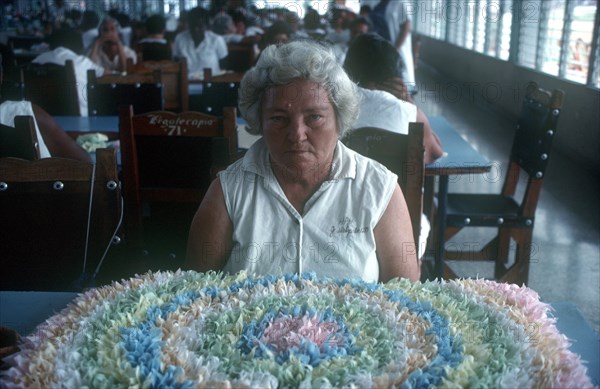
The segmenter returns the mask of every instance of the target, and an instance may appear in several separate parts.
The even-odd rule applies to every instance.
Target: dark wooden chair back
[[[237,107],[238,103],[238,92],[241,78],[239,73],[230,74],[226,74],[218,76],[213,76],[210,69],[205,69],[202,84],[202,94],[194,97],[193,102],[190,103],[190,109],[196,111],[202,112],[211,115],[222,116],[224,107]]]
[[[509,170],[504,183],[503,194],[509,196],[514,196],[520,172],[524,172],[528,177],[525,195],[521,203],[522,205],[523,217],[533,217],[536,209],[540,191],[542,185],[557,129],[557,124],[564,98],[564,92],[560,90],[555,90],[551,92],[542,89],[535,83],[530,83],[527,87],[511,151],[509,163]]]
[[[76,81],[73,61],[67,60],[64,66],[51,63],[44,64],[30,63],[26,65],[22,68],[22,77],[24,90],[23,97],[39,106],[51,115],[58,116],[79,116],[80,114],[78,91],[77,90],[78,86]]]
[[[36,160],[40,159],[39,143],[33,117],[29,116],[16,116],[14,119],[15,126],[13,127],[0,124],[0,158],[9,157],[19,158],[27,160]]]
[[[391,171],[398,175],[398,182],[406,200],[412,224],[415,244],[419,244],[419,239],[421,220],[421,215],[423,211],[424,161],[423,123],[410,123],[408,135],[395,133],[378,128],[368,127],[350,130],[343,140],[345,145],[363,155],[380,162]]]
[[[124,106],[132,105],[136,111],[141,113],[159,110],[163,110],[163,87],[160,70],[149,74],[121,75],[110,75],[97,78],[93,71],[88,71],[88,84],[87,84],[89,116],[109,116],[118,115],[119,107]]]
[[[528,84],[511,150],[506,177],[500,194],[460,193],[449,193],[448,204],[445,221],[446,225],[444,239],[449,240],[465,227],[485,227],[496,228],[498,232],[490,241],[479,246],[480,250],[446,250],[443,257],[452,260],[491,260],[495,262],[494,279],[500,281],[521,284],[528,283],[529,265],[533,243],[532,240],[535,214],[551,150],[564,97],[564,92],[559,90],[550,92],[542,89],[535,83]],[[457,275],[446,265],[443,276],[448,279]],[[514,261],[510,260],[511,247],[514,247]],[[522,174],[526,174],[526,180],[519,179]],[[522,199],[516,198],[517,193],[522,193]]]
[[[125,205],[126,211],[125,228],[125,239],[135,247],[143,246],[143,225],[142,210],[144,204],[159,203],[186,203],[199,204],[215,174],[229,164],[231,156],[237,152],[236,113],[234,108],[225,108],[223,117],[211,116],[196,112],[186,112],[178,114],[165,111],[134,115],[133,107],[121,107],[119,115],[120,145],[122,162],[122,172],[125,185]]]
[[[61,158],[48,158],[32,161],[15,158],[0,158],[0,212],[2,219],[0,226],[0,250],[2,257],[0,277],[0,289],[5,290],[79,290],[88,285],[98,271],[119,227],[122,215],[122,202],[120,184],[117,174],[116,153],[114,149],[99,149],[96,153],[96,164]]]
[[[244,72],[250,69],[254,64],[256,60],[256,53],[253,45],[247,44],[237,44],[229,43],[228,46],[228,55],[227,59],[228,69],[237,72]]]
[[[172,60],[172,51],[171,47],[169,43],[151,42],[141,42],[136,45],[135,50],[138,56],[138,61],[155,61]]]
[[[127,73],[131,75],[138,74],[151,74],[159,70],[161,75],[161,79],[163,86],[164,109],[168,111],[179,112],[186,112],[189,108],[189,101],[187,63],[186,59],[183,58],[177,61],[166,60],[158,61],[142,61],[135,64],[131,61],[128,61],[127,68]]]

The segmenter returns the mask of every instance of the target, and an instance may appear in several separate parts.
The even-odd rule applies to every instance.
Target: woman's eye
[[[309,116],[309,120],[312,122],[315,122],[320,120],[324,116],[316,114],[313,114]]]

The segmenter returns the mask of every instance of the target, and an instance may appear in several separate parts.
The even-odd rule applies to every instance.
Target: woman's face
[[[103,35],[109,35],[113,36],[118,34],[118,30],[116,24],[111,21],[107,21],[103,25],[102,24],[101,31]]]
[[[299,176],[316,175],[320,177],[329,172],[338,137],[335,112],[327,90],[318,84],[310,81],[302,80],[298,80],[286,85],[272,87],[266,91],[262,103],[262,121],[263,135],[270,153],[271,162]]]

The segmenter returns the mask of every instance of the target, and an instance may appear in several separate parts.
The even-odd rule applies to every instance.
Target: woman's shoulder
[[[358,182],[364,182],[364,180],[373,181],[373,180],[386,182],[390,180],[395,181],[397,180],[397,176],[381,163],[373,159],[368,158],[344,145],[341,141],[340,143],[342,154],[341,163],[355,165],[354,169],[356,174],[355,178],[356,178]]]

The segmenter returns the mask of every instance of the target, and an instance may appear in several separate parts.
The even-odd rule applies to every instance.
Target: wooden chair
[[[9,157],[19,158],[29,160],[36,160],[40,159],[39,143],[33,117],[29,116],[16,116],[14,119],[15,126],[13,127],[0,124],[0,158]]]
[[[0,158],[0,212],[2,219],[0,226],[0,249],[1,255],[0,290],[78,290],[89,285],[100,268],[120,225],[122,214],[122,202],[120,184],[117,174],[116,153],[115,149],[99,149],[96,153],[96,164],[61,158],[48,158],[32,161],[15,158]]]
[[[134,115],[133,107],[121,107],[119,115],[120,145],[125,194],[125,240],[135,249],[139,248],[146,249],[144,238],[144,212],[152,203],[186,203],[194,208],[187,216],[184,239],[187,239],[187,230],[197,206],[201,201],[217,171],[227,166],[230,161],[230,155],[237,153],[236,113],[234,108],[225,108],[223,117],[211,116],[196,112],[186,112],[178,114],[164,111]],[[150,213],[155,208],[150,206]]]
[[[239,44],[230,43],[228,46],[227,69],[237,72],[245,72],[251,68],[254,64],[256,60],[256,53],[254,49],[254,45],[250,44]]]
[[[551,93],[540,88],[534,83],[530,83],[527,87],[510,155],[507,174],[500,194],[449,193],[446,217],[445,241],[449,239],[465,227],[485,227],[497,229],[497,233],[491,241],[476,248],[481,250],[446,251],[443,256],[448,260],[491,260],[495,262],[494,280],[527,285],[530,259],[533,243],[532,238],[535,219],[535,213],[557,127],[558,120],[565,93],[557,89]],[[443,278],[453,278],[457,276],[446,262]],[[517,244],[513,261],[509,260],[511,238]],[[522,184],[524,187],[523,196],[520,200],[515,197]],[[522,172],[526,176],[526,180],[518,179]],[[470,243],[469,248],[474,248]]]
[[[373,159],[381,163],[391,171],[398,175],[398,181],[405,198],[411,219],[415,244],[419,245],[419,237],[421,226],[421,217],[423,209],[424,162],[423,123],[410,123],[408,135],[399,134],[378,128],[368,127],[350,130],[343,140],[345,145],[363,155]]]
[[[31,101],[39,106],[51,115],[58,116],[79,116],[80,114],[78,91],[77,90],[78,86],[76,81],[73,61],[67,60],[64,66],[51,63],[44,64],[30,63],[22,68],[23,94],[24,99]]]
[[[93,70],[89,70],[87,74],[88,85],[87,84],[89,116],[111,116],[118,115],[119,106],[124,106],[133,105],[136,112],[143,113],[163,109],[163,87],[160,70],[147,74],[121,75],[109,75],[97,78]]]
[[[212,75],[211,69],[205,69],[202,84],[202,94],[195,97],[190,104],[190,109],[196,111],[202,112],[211,115],[222,116],[224,107],[237,107],[238,101],[238,92],[241,78],[240,73],[228,74],[217,76]]]
[[[136,74],[151,74],[158,70],[161,75],[161,80],[163,84],[164,109],[169,111],[178,112],[186,112],[189,108],[188,84],[187,63],[185,57],[177,61],[166,60],[158,61],[142,61],[135,64],[130,60],[127,64],[127,73],[131,75]]]

